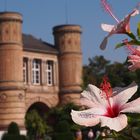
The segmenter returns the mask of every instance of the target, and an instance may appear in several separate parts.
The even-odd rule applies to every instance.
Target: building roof
[[[48,43],[43,41],[40,39],[35,38],[34,36],[30,35],[23,34],[22,36],[23,38],[23,50],[26,51],[36,52],[41,53],[45,53],[58,54],[58,50],[56,49],[54,45]]]

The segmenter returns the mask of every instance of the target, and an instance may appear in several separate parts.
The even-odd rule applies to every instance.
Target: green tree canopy
[[[43,137],[45,134],[47,130],[47,125],[46,123],[41,117],[36,110],[31,110],[33,111],[28,112],[25,119],[25,123],[27,131],[27,133],[31,140],[34,139],[32,140]]]
[[[103,76],[106,75],[109,77],[110,82],[112,86],[112,87],[119,86],[126,86],[132,82],[133,81],[137,82],[139,85],[140,81],[140,70],[138,70],[134,72],[132,72],[128,70],[128,65],[130,65],[126,62],[122,63],[120,62],[116,62],[112,63],[108,60],[107,60],[102,56],[96,56],[92,58],[89,58],[89,62],[88,64],[83,66],[83,86],[84,88],[87,87],[88,84],[93,84],[97,86],[99,86],[101,82]]]

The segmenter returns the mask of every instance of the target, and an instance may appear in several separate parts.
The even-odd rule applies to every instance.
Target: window
[[[47,84],[48,86],[52,86],[53,84],[53,61],[47,61],[46,66],[47,66],[46,71],[47,80]]]
[[[41,70],[41,61],[37,59],[34,59],[32,63],[32,83],[36,85],[39,85],[40,84],[40,80],[41,76],[40,78],[41,72],[40,74]]]
[[[23,58],[23,80],[24,84],[27,84],[28,80],[28,59],[27,58]]]

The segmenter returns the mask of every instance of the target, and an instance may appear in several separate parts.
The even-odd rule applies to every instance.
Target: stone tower
[[[55,44],[59,51],[59,68],[60,94],[60,100],[61,104],[64,104],[69,102],[73,102],[77,104],[79,104],[80,92],[81,92],[82,76],[82,57],[80,41],[81,27],[78,25],[61,25],[53,28],[53,32],[55,41]]]
[[[23,58],[22,43],[22,27],[21,29],[22,21],[22,17],[19,13],[11,12],[1,12],[0,15],[0,128],[1,132],[7,128],[7,127],[11,121],[17,122],[20,128],[20,129],[24,128],[25,107],[25,95],[23,85],[23,71],[22,67],[23,63],[22,56]]]

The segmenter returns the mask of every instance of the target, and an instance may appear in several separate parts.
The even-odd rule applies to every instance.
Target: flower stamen
[[[108,82],[109,80],[107,76],[105,76],[103,77],[103,81],[100,85],[100,89],[105,93],[107,99],[112,96],[112,88],[110,83]]]
[[[120,22],[113,13],[111,9],[109,4],[108,4],[106,0],[101,0],[101,2],[105,10],[106,11],[114,18],[117,23],[119,23]]]
[[[110,113],[113,118],[115,116],[115,112],[113,111],[113,107],[112,107],[109,99],[112,95],[112,88],[110,82],[109,84],[109,80],[107,76],[104,76],[103,79],[102,83],[100,84],[100,88],[102,91],[102,95],[105,96],[105,97],[107,101],[109,106],[107,110],[109,113],[109,115]]]

